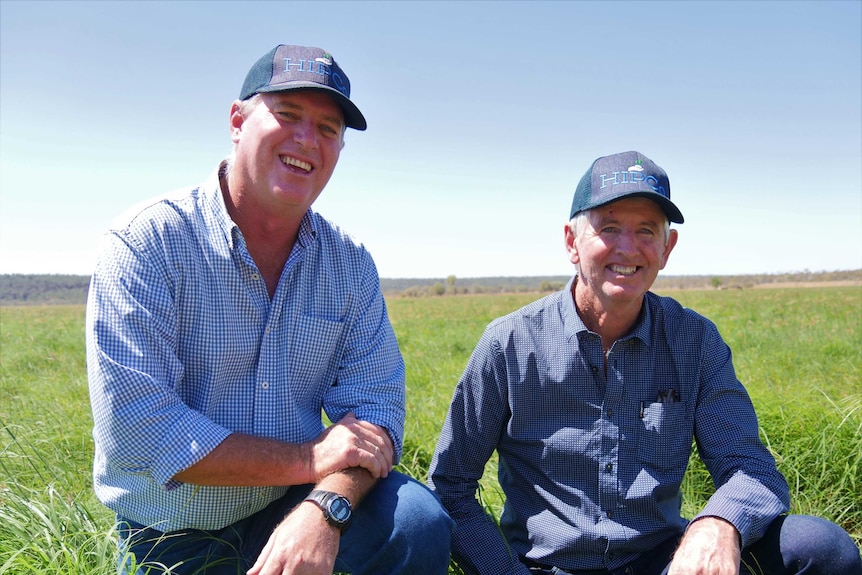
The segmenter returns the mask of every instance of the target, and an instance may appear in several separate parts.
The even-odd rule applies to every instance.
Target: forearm
[[[217,486],[251,486],[296,485],[314,483],[314,478],[309,462],[308,447],[240,434],[232,434],[204,459],[175,476],[176,480],[187,483]],[[348,498],[356,506],[378,481],[364,468],[350,468],[327,475],[315,487],[341,494]]]
[[[267,438],[256,437],[238,433],[233,433],[201,460],[174,476],[175,480],[186,483],[213,486],[284,486],[305,484],[314,482],[313,472],[310,464],[309,447],[305,445],[287,443]]]
[[[348,499],[354,507],[358,506],[364,498],[373,488],[377,484],[378,479],[374,477],[366,469],[360,468],[351,468],[338,472],[336,472],[325,477],[316,484],[314,488],[333,492],[342,495]]]
[[[456,522],[456,528],[453,534],[452,545],[452,555],[464,572],[471,575],[514,574],[527,574],[528,570],[520,561],[501,534],[496,524],[477,503],[470,505],[470,514],[456,513],[451,515]]]
[[[721,518],[734,526],[740,534],[743,546],[749,545],[760,538],[775,518],[788,510],[787,492],[783,478],[774,468],[764,470],[755,477],[740,469],[713,493],[706,505],[694,519],[709,517]]]
[[[356,468],[366,469],[373,478],[386,477],[392,468],[393,452],[392,442],[386,429],[357,419],[350,413],[341,420],[328,428],[310,443],[294,444],[236,433],[229,436],[201,460],[174,476],[175,480],[203,485],[258,486],[284,486],[317,483],[333,474]],[[359,495],[364,495],[362,488],[371,488],[364,482],[359,482],[354,487]]]
[[[703,357],[712,359],[705,363],[694,419],[697,423],[696,438],[699,453],[715,483],[716,489],[703,509],[695,519],[706,516],[718,517],[732,523],[741,536],[743,548],[761,537],[775,518],[789,509],[789,491],[785,478],[778,470],[773,456],[760,439],[760,430],[752,402],[745,389],[736,377],[730,351],[713,328],[704,344]]]
[[[485,510],[476,497],[478,481],[455,479],[431,472],[430,483],[450,517],[456,524],[452,535],[451,550],[452,555],[466,575],[527,574],[527,569],[516,555],[492,518]]]

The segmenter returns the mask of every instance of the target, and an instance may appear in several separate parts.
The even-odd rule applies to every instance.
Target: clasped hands
[[[393,466],[394,448],[391,438],[385,429],[375,424],[357,419],[350,411],[344,418],[329,427],[315,439],[302,446],[304,460],[308,463],[311,476],[311,483],[316,483],[330,474],[350,468],[364,468],[376,479],[387,477]]]

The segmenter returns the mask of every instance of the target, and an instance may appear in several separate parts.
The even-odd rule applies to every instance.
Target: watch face
[[[337,497],[330,502],[329,509],[330,513],[337,522],[344,522],[350,518],[351,510],[349,501],[341,497]]]

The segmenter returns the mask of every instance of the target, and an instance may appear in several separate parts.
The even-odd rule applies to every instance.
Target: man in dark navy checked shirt
[[[636,151],[596,159],[577,187],[565,232],[566,249],[578,272],[565,289],[492,322],[481,337],[458,384],[431,465],[430,482],[455,521],[452,554],[467,574],[692,575],[731,575],[744,573],[860,575],[860,550],[839,526],[817,517],[788,515],[788,486],[759,437],[756,417],[747,393],[735,376],[730,351],[712,322],[671,300],[648,292],[678,240],[669,222],[683,223],[683,216],[671,201],[669,178],[660,167]],[[682,480],[694,441],[717,486],[714,495],[691,522],[680,517]],[[478,482],[495,449],[499,457],[499,482],[507,497],[498,528],[475,499]]]
[[[347,127],[364,131],[367,122],[350,97],[350,80],[328,52],[317,48],[279,45],[259,59],[250,70],[228,117],[233,152],[203,184],[152,201],[121,219],[105,235],[90,289],[87,318],[87,359],[95,429],[94,484],[99,499],[117,514],[121,544],[121,572],[189,574],[330,574],[334,571],[370,574],[447,573],[451,521],[427,487],[392,470],[402,451],[405,402],[405,369],[385,307],[374,262],[363,246],[310,208],[336,167]],[[337,424],[324,429],[321,411]]]

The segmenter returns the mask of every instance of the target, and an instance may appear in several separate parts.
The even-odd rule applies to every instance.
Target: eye
[[[293,121],[297,120],[298,116],[295,112],[289,111],[279,111],[275,113],[280,117],[286,120]]]
[[[339,132],[336,128],[330,125],[326,124],[321,124],[320,129],[324,134],[328,136],[337,137]]]

